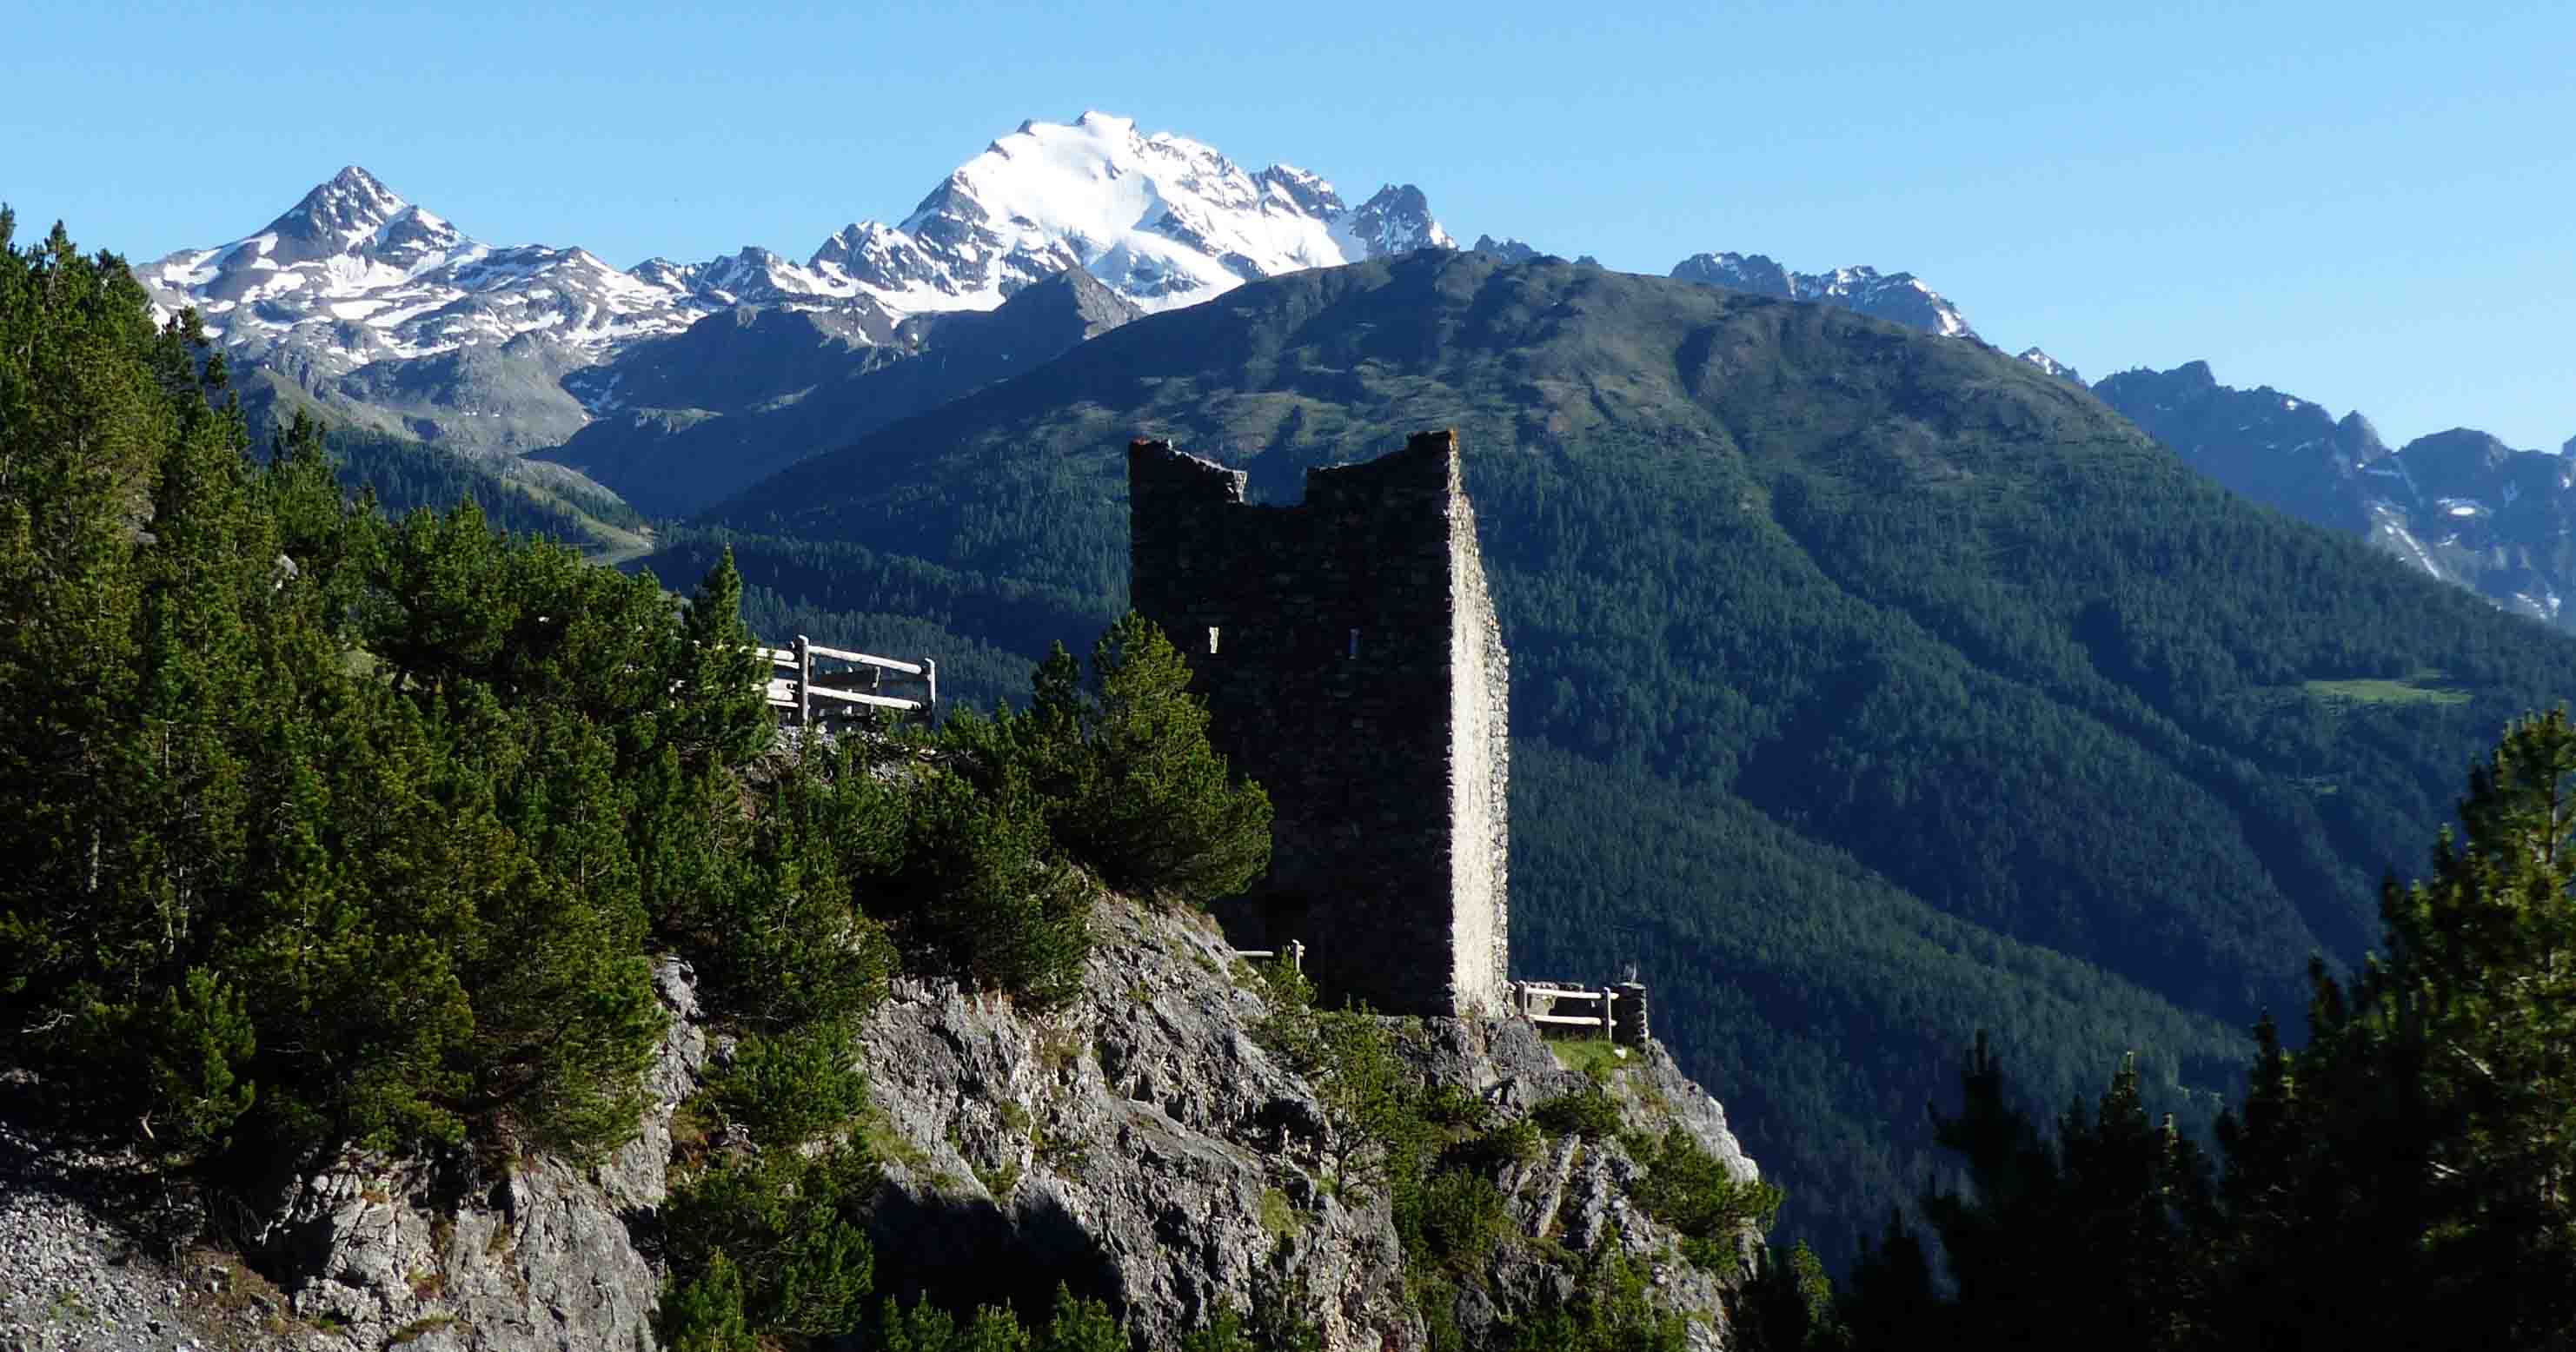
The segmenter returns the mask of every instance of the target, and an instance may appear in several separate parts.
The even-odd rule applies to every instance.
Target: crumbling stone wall
[[[1294,938],[1308,943],[1307,969],[1329,996],[1353,995],[1388,1013],[1501,1013],[1507,981],[1508,661],[1483,573],[1454,431],[1416,434],[1402,450],[1364,464],[1309,471],[1303,504],[1259,507],[1244,501],[1245,476],[1152,440],[1130,446],[1132,604],[1180,644],[1210,705],[1216,745],[1270,793],[1276,813],[1273,867],[1249,897],[1218,909],[1238,945],[1269,948]]]

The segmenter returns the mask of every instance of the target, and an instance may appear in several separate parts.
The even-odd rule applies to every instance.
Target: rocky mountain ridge
[[[1321,176],[1284,164],[1250,173],[1203,144],[1166,133],[1140,134],[1131,120],[1092,111],[1068,125],[1028,121],[961,166],[896,225],[859,220],[832,234],[801,263],[758,246],[696,264],[653,259],[623,271],[578,248],[488,245],[395,193],[362,167],[347,166],[261,230],[221,246],[182,250],[134,269],[163,316],[193,306],[238,365],[256,366],[273,393],[321,404],[333,418],[477,453],[516,452],[563,443],[600,411],[564,383],[568,375],[723,311],[751,304],[833,309],[845,334],[884,344],[904,317],[997,308],[1022,288],[1076,268],[1145,311],[1196,303],[1253,278],[1428,247],[1455,247],[1418,187],[1391,184],[1353,207]]]
[[[877,336],[849,311],[784,304],[745,305],[679,333],[636,343],[606,362],[572,373],[564,385],[590,407],[593,417],[562,445],[536,453],[536,459],[568,466],[612,489],[646,515],[678,518],[730,497],[787,465],[1027,369],[1137,317],[1142,311],[1125,297],[1077,267],[1021,288],[998,308],[920,314]]]
[[[2200,470],[2241,494],[2314,523],[2360,535],[2429,576],[2473,590],[2506,610],[2563,627],[2576,626],[2566,600],[2576,596],[2576,462],[2563,453],[2516,449],[2485,433],[2465,427],[2419,437],[2392,451],[2357,410],[2337,418],[2324,406],[2263,385],[2246,390],[2220,384],[2207,363],[2195,361],[2163,372],[2141,369],[2117,373],[2091,385],[2092,393]]]
[[[1824,304],[1890,320],[1940,336],[1975,339],[1977,335],[1954,305],[1910,273],[1883,274],[1868,266],[1843,267],[1826,274],[1795,273],[1763,254],[1699,253],[1677,263],[1668,275],[1672,278],[1775,298]]]
[[[900,314],[994,308],[1019,288],[1070,269],[1081,268],[1149,312],[1198,302],[1252,278],[1429,247],[1455,247],[1418,187],[1390,184],[1354,208],[1318,174],[1284,164],[1249,173],[1203,143],[1169,133],[1142,134],[1131,119],[1091,110],[1069,125],[1027,121],[957,169],[897,224],[855,221],[832,234],[801,264],[760,247],[692,266],[650,259],[637,270],[724,304],[857,300]]]

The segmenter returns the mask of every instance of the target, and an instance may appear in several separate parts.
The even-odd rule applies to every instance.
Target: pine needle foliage
[[[79,254],[61,228],[33,248],[0,238],[0,776],[0,828],[14,855],[0,878],[0,1016],[15,1031],[0,1061],[35,1078],[22,1106],[224,1178],[346,1143],[395,1150],[538,1147],[589,1159],[635,1134],[642,1078],[665,1025],[652,963],[673,951],[729,979],[766,997],[743,1014],[788,1047],[872,1002],[891,958],[881,934],[804,833],[793,787],[764,795],[749,772],[773,738],[729,560],[712,569],[689,606],[547,543],[498,535],[473,504],[391,520],[341,490],[319,425],[297,416],[255,448],[196,316],[153,326],[142,290],[117,258]]]
[[[1098,638],[1087,673],[1059,643],[1035,671],[1029,707],[959,729],[960,744],[980,754],[1011,793],[1034,797],[1056,846],[1114,890],[1159,903],[1197,903],[1242,890],[1268,866],[1271,807],[1262,788],[1233,775],[1208,740],[1209,715],[1201,698],[1190,693],[1187,662],[1156,626],[1131,611]]]

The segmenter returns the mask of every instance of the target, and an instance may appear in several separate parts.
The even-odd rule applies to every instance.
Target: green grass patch
[[[2302,684],[2307,693],[2316,698],[2366,703],[2403,704],[2428,704],[2447,707],[2465,704],[2470,698],[2469,692],[2450,684],[2447,674],[2437,669],[2418,669],[2404,679],[2362,678],[2339,680],[2309,680]]]
[[[457,1324],[457,1317],[451,1314],[436,1314],[415,1320],[394,1331],[389,1337],[386,1344],[388,1348],[400,1346]]]
[[[928,1152],[914,1143],[888,1118],[880,1107],[871,1103],[856,1117],[857,1136],[869,1157],[900,1165],[917,1174],[926,1172],[930,1159]]]
[[[1622,1050],[1607,1038],[1551,1040],[1547,1044],[1562,1066],[1597,1079],[1623,1067],[1626,1062]]]
[[[1275,1240],[1286,1240],[1301,1232],[1304,1227],[1304,1218],[1285,1193],[1276,1188],[1265,1189],[1259,1204],[1259,1219],[1263,1230]]]

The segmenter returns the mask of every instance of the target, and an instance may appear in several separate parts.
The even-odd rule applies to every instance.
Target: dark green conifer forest
[[[0,212],[0,826],[0,1006],[13,1116],[108,1147],[139,1149],[158,1187],[219,1195],[341,1147],[499,1162],[528,1149],[593,1160],[641,1130],[642,1074],[665,1030],[655,965],[687,963],[708,1013],[738,1041],[708,1100],[772,1148],[756,1158],[706,1160],[672,1200],[666,1338],[686,1349],[800,1344],[881,1321],[885,1346],[951,1347],[938,1308],[876,1309],[869,1248],[852,1221],[874,1178],[863,1148],[838,1141],[865,1100],[853,1031],[896,970],[956,975],[1039,1007],[1070,989],[1090,947],[1086,918],[1104,881],[1172,903],[1239,888],[1267,862],[1269,805],[1214,758],[1172,647],[1139,621],[1111,628],[1087,679],[1056,663],[1029,712],[960,720],[932,763],[902,736],[780,748],[730,560],[718,559],[685,601],[545,539],[499,533],[474,501],[387,518],[372,495],[346,496],[321,427],[298,416],[257,448],[192,314],[156,329],[122,260],[77,252],[63,229],[24,249]],[[1032,1343],[1008,1309],[974,1315],[954,1346],[1097,1348],[1106,1307],[1067,1295]],[[1221,1320],[1208,1347],[1246,1346]]]
[[[2470,776],[2458,834],[2443,833],[2423,881],[2384,887],[2380,951],[2352,977],[2311,969],[2307,1045],[2288,1048],[2270,1019],[2260,1024],[2245,1091],[2218,1120],[2214,1156],[2162,1115],[2132,1061],[2119,1064],[2098,1099],[2072,1101],[2044,1132],[2015,1104],[2004,1065],[1981,1036],[1961,1066],[1958,1111],[1934,1116],[1937,1141],[1960,1162],[1960,1176],[1896,1210],[1837,1298],[1801,1254],[1773,1251],[1755,1305],[1774,1348],[1860,1348],[2078,1345],[2149,1352],[2248,1347],[2569,1347],[2576,1331],[2576,1001],[2576,725],[2556,712],[2519,722]]]

